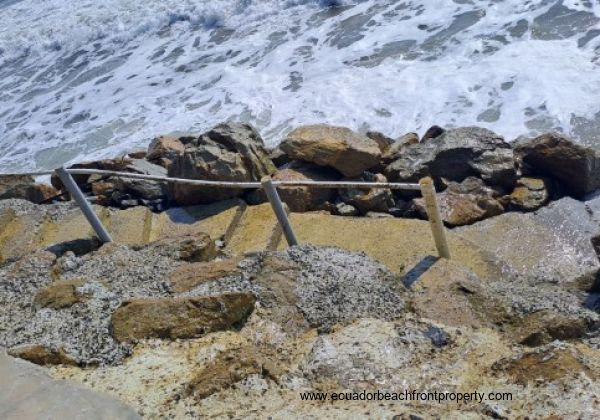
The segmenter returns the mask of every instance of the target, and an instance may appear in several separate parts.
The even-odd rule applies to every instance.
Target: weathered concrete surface
[[[247,205],[241,200],[233,199],[210,204],[185,207],[180,207],[172,208],[162,213],[154,215],[152,230],[150,237],[150,242],[163,237],[200,232],[208,233],[212,239],[228,242],[245,210]]]
[[[0,348],[0,418],[8,420],[41,419],[78,419],[85,420],[104,419],[108,420],[117,419],[136,419],[140,418],[134,410],[115,398],[60,380],[52,379],[43,369],[23,360],[14,359],[8,356]]]
[[[277,220],[269,203],[265,203],[260,205],[247,207],[242,216],[239,223],[226,247],[226,251],[232,254],[236,255],[252,252],[263,251],[273,247],[280,235],[280,230],[278,226]]]
[[[414,219],[387,218],[377,219],[334,216],[322,213],[308,213],[300,214],[292,213],[291,222],[300,243],[327,246],[333,246],[352,251],[363,252],[372,258],[384,264],[393,272],[402,273],[420,267],[433,257],[438,256],[428,222]],[[483,278],[498,277],[499,267],[490,262],[491,258],[475,246],[450,231],[448,235],[449,246],[453,259],[463,264]],[[283,239],[279,246],[286,247]]]
[[[142,245],[162,238],[204,232],[209,234],[213,240],[229,241],[246,207],[242,200],[229,200],[214,204],[170,209],[160,214],[154,214],[147,208],[142,206],[121,210],[97,206],[92,206],[116,243],[131,245]],[[21,256],[39,249],[61,244],[73,243],[77,241],[88,242],[95,237],[93,230],[79,209],[72,203],[67,203],[43,206],[36,206],[23,200],[2,200],[0,204],[0,262]]]
[[[516,213],[507,213],[470,226],[460,228],[455,231],[476,246],[494,255],[496,259],[504,262],[517,273],[529,279],[543,283],[571,284],[588,290],[593,285],[600,266],[597,256],[590,239],[600,234],[600,225],[593,220],[585,204],[570,198],[563,198],[533,213],[524,214]]]

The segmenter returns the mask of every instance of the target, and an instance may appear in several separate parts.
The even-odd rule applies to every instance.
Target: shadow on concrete
[[[401,280],[405,287],[409,288],[430,268],[439,260],[439,257],[433,256],[427,256],[421,260],[410,270],[401,278]]]

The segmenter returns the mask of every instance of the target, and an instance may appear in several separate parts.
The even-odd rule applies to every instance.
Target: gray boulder
[[[247,182],[260,180],[263,176],[273,174],[276,169],[264,147],[264,143],[258,132],[252,126],[245,124],[225,123],[217,126],[188,143],[183,154],[175,158],[168,172],[171,177],[206,180]],[[209,203],[239,196],[244,190],[233,188],[225,188],[203,187],[178,183],[171,184],[170,193],[172,199],[183,205]]]
[[[515,156],[522,166],[523,172],[527,174],[544,175],[554,178],[564,186],[567,194],[579,198],[600,188],[600,153],[597,149],[580,145],[558,133],[547,133],[533,139],[523,139],[517,140],[514,149]]]
[[[595,289],[600,264],[591,239],[600,235],[600,226],[590,210],[591,203],[586,204],[570,198],[564,198],[532,213],[508,213],[468,226],[454,230],[463,237],[492,255],[512,269],[515,273],[535,284],[558,284],[585,290]]]
[[[399,158],[390,164],[386,169],[385,173],[391,181],[416,182],[421,178],[429,175],[435,178],[438,182],[443,178],[454,181],[461,181],[470,176],[478,176],[491,185],[495,185],[512,187],[516,178],[516,171],[511,147],[503,138],[489,130],[476,127],[465,127],[446,131],[434,138],[425,138],[422,142],[404,147]]]

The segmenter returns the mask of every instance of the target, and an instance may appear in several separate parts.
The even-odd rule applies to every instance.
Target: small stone
[[[354,206],[347,204],[343,202],[339,202],[337,203],[336,203],[334,208],[335,214],[342,216],[355,216],[359,215],[359,211]]]
[[[442,135],[446,130],[436,125],[433,125],[426,131],[421,140],[422,141],[424,141],[428,139],[434,139]]]
[[[377,131],[367,131],[366,136],[375,141],[378,145],[382,153],[386,152],[395,141],[391,138],[386,136],[382,133]]]
[[[10,348],[8,352],[11,356],[23,359],[39,365],[70,365],[74,366],[78,363],[72,358],[61,348],[53,348],[38,344],[29,344],[25,345],[22,345]]]
[[[53,283],[38,291],[35,300],[37,306],[55,309],[60,309],[69,307],[85,300],[84,296],[77,292],[77,288],[83,285],[83,280],[79,279],[71,279],[67,280],[60,280]]]
[[[546,205],[550,201],[551,181],[547,178],[538,178],[524,177],[517,180],[516,186],[510,195],[509,199],[510,207],[513,209],[523,211],[534,211]]]

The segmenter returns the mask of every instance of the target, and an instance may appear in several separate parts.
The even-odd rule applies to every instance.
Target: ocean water
[[[76,0],[0,0],[0,172],[49,168],[84,159],[111,157],[138,147],[145,147],[154,135],[176,132],[199,132],[225,120],[247,121],[257,126],[268,144],[275,145],[295,125],[320,122],[347,126],[361,131],[375,129],[395,138],[409,131],[424,132],[432,123],[445,126],[480,125],[494,130],[508,139],[558,129],[585,143],[600,144],[600,0],[329,0]]]

